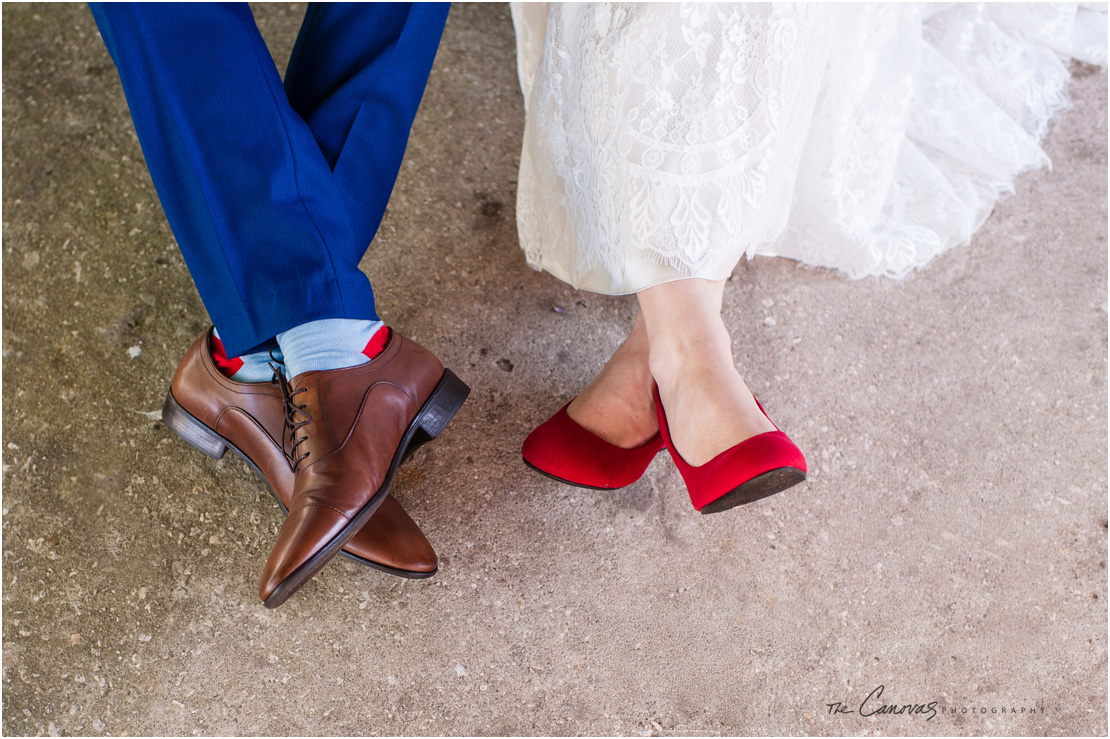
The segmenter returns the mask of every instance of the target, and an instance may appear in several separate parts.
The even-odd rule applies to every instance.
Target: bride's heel
[[[704,514],[720,512],[776,494],[806,480],[807,466],[802,452],[767,416],[761,404],[756,400],[759,409],[776,430],[751,437],[722,452],[708,462],[699,466],[690,465],[678,452],[671,438],[669,426],[657,386],[653,390],[662,438],[685,483],[694,508]]]

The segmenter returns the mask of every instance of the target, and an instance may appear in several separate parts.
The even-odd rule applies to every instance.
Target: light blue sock
[[[282,352],[286,366],[286,375],[290,379],[305,372],[336,369],[356,366],[367,362],[377,354],[375,347],[384,346],[384,334],[375,340],[375,335],[386,327],[382,321],[372,321],[356,319],[322,319],[302,324],[279,334],[277,340]]]
[[[256,352],[232,358],[228,357],[218,333],[214,327],[213,332],[214,340],[210,348],[214,362],[222,373],[234,381],[246,383],[269,382],[273,377],[273,371],[270,366],[272,361],[282,362],[282,355],[280,349],[275,349],[273,359],[268,351]]]

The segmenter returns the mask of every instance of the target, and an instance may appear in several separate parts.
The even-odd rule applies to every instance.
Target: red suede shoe
[[[656,386],[654,394],[663,441],[683,478],[694,507],[703,514],[716,513],[758,500],[783,491],[805,480],[807,468],[804,457],[796,445],[775,425],[776,431],[757,434],[726,450],[701,466],[690,466],[676,450],[672,442],[663,406]],[[765,412],[756,399],[761,412]]]
[[[632,449],[626,449],[609,443],[578,424],[567,413],[568,402],[554,416],[531,432],[522,445],[522,456],[525,463],[542,474],[569,485],[600,490],[615,490],[634,483],[641,477],[652,460],[663,447],[662,437],[658,433],[642,445]]]

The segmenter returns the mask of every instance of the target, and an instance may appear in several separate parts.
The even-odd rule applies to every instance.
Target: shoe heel
[[[419,427],[428,437],[433,439],[439,436],[464,403],[470,392],[470,388],[457,377],[449,368],[443,376],[421,411],[417,422]]]
[[[220,459],[224,454],[229,446],[216,434],[181,407],[173,396],[172,391],[167,393],[162,412],[162,420],[164,424],[184,441],[211,458]]]

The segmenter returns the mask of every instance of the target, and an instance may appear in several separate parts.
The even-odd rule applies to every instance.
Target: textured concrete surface
[[[338,560],[277,612],[256,602],[257,579],[281,518],[262,482],[235,458],[213,462],[179,442],[156,420],[172,369],[207,320],[149,181],[115,72],[84,5],[3,7],[3,733],[8,734],[861,734],[1105,734],[1107,730],[1107,263],[1106,74],[1077,65],[1072,108],[1052,127],[1047,144],[1055,169],[1024,176],[975,239],[904,282],[859,281],[769,258],[739,266],[725,296],[737,361],[772,415],[807,453],[814,473],[803,487],[733,513],[702,517],[691,508],[676,469],[661,455],[640,483],[611,495],[564,487],[526,470],[517,453],[524,435],[584,386],[620,341],[634,314],[633,300],[578,293],[526,267],[515,241],[513,202],[522,114],[508,11],[501,5],[455,6],[382,234],[366,259],[384,317],[433,349],[475,388],[471,399],[443,437],[413,458],[394,489],[443,556],[439,576],[408,583]],[[257,11],[282,67],[304,8],[268,5]],[[937,716],[860,715],[860,703],[880,684],[865,713],[884,703],[936,703]],[[857,713],[829,715],[835,700]]]

